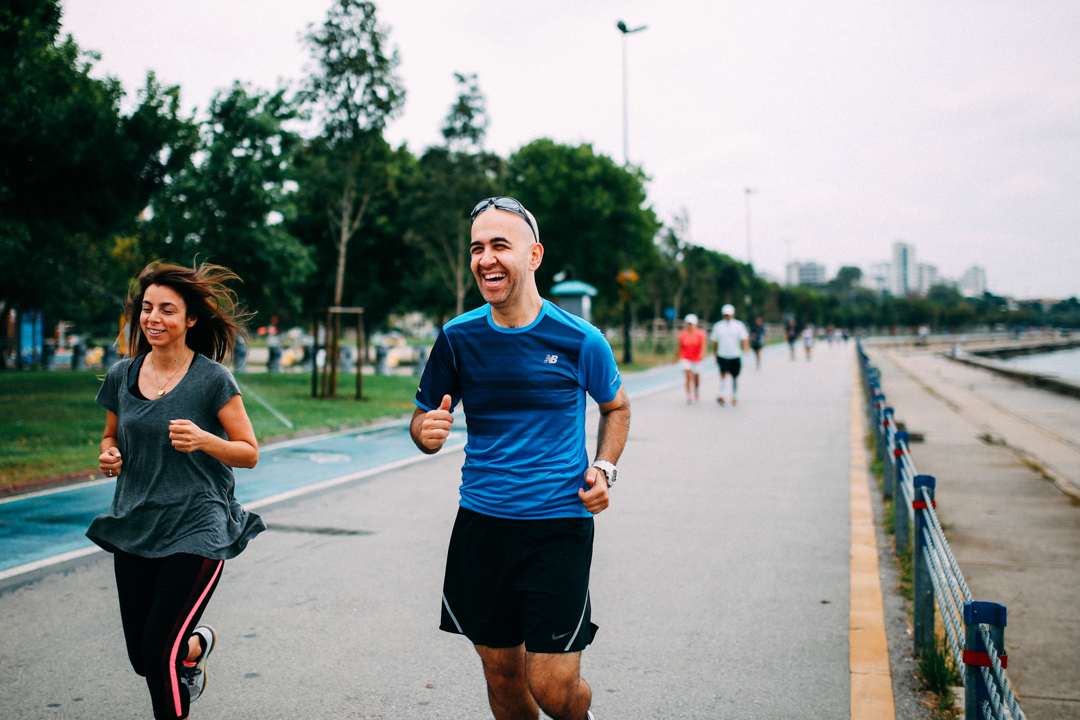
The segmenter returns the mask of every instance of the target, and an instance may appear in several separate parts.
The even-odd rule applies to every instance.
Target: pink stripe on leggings
[[[217,565],[210,580],[204,587],[197,601],[192,608],[176,638],[173,648],[170,654],[170,665],[169,669],[175,709],[177,717],[182,717],[181,699],[179,692],[179,681],[176,670],[177,658],[181,642],[189,633],[188,628],[193,618],[213,586],[222,568],[224,561],[218,560]]]

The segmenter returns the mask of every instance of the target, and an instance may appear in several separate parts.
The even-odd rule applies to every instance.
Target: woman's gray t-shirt
[[[217,416],[222,406],[241,391],[227,367],[196,353],[187,372],[172,391],[154,400],[138,399],[128,390],[138,366],[134,359],[123,360],[110,368],[95,401],[118,416],[118,439],[122,464],[109,514],[98,515],[86,533],[89,538],[109,552],[121,551],[145,557],[162,557],[184,552],[211,559],[229,559],[239,555],[250,539],[267,527],[258,515],[245,511],[235,499],[233,469],[202,451],[182,452],[173,448],[169,436],[169,421],[182,418],[223,439],[228,437]]]

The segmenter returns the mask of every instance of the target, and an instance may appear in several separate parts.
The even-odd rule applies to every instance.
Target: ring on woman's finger
[[[112,477],[112,472],[111,470],[107,470],[106,472],[108,476]]]

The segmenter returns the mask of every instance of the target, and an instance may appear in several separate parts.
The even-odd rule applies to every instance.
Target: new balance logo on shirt
[[[544,362],[547,364],[556,364],[558,359],[558,355],[549,354],[545,358]]]

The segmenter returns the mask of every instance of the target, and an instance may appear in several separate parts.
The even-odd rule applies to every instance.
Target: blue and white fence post
[[[935,600],[930,564],[926,555],[927,550],[928,519],[925,510],[929,504],[936,508],[934,500],[936,481],[935,477],[930,475],[915,475],[914,480],[914,496],[912,507],[914,511],[913,565],[913,592],[914,652],[917,658],[935,646],[934,632]]]
[[[979,624],[988,625],[990,638],[1002,668],[1007,668],[1007,654],[1003,653],[1004,645],[1004,628],[1007,623],[1007,608],[1002,604],[990,602],[965,602],[963,612],[965,627],[965,646],[963,650],[965,698],[965,720],[992,720],[992,714],[984,713],[983,708],[994,701],[985,681],[982,668],[992,668],[993,664],[980,632]]]
[[[897,557],[903,557],[910,549],[910,515],[911,509],[904,485],[901,481],[897,486],[894,502],[894,550]]]
[[[885,499],[894,499],[898,497],[903,497],[900,487],[903,482],[904,452],[910,438],[909,434],[905,431],[899,431],[894,434],[893,451],[893,464],[892,471],[885,479]]]
[[[891,464],[889,442],[894,412],[894,408],[886,406],[881,412],[880,431],[881,442],[879,445],[879,455],[882,463],[883,473],[888,471]]]
[[[885,395],[879,392],[872,397],[873,409],[873,415],[872,426],[874,429],[874,437],[879,449],[883,441],[882,430],[882,411],[885,406]]]

